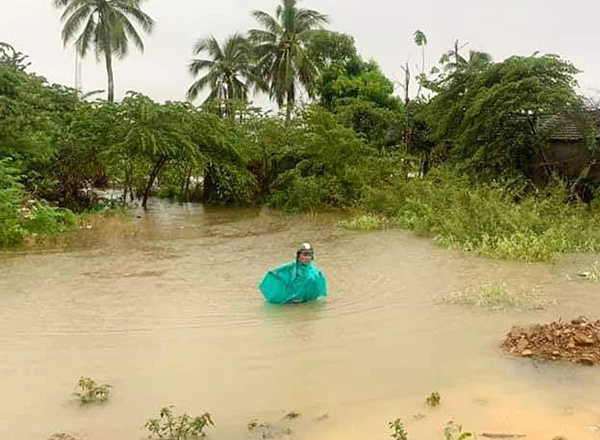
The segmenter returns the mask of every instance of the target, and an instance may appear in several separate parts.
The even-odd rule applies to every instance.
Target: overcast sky
[[[408,58],[413,66],[421,58],[411,34],[417,29],[424,31],[430,41],[427,50],[430,66],[436,63],[442,53],[450,48],[455,39],[469,43],[467,48],[486,51],[497,61],[511,55],[530,55],[535,51],[558,54],[574,63],[584,73],[578,76],[583,93],[597,95],[600,85],[600,2],[594,0],[303,0],[300,5],[318,10],[330,16],[332,29],[353,35],[362,57],[375,59],[388,77],[399,80],[402,76],[400,67]],[[182,100],[192,80],[187,71],[192,45],[197,39],[211,34],[220,39],[236,31],[244,31],[255,26],[249,11],[257,9],[273,12],[279,0],[148,0],[142,7],[158,22],[154,33],[146,39],[145,54],[134,52],[125,60],[115,64],[116,95],[119,99],[127,90],[138,90],[158,100]],[[62,48],[60,12],[52,7],[52,0],[0,0],[0,40],[9,43],[30,56],[33,70],[45,76],[52,82],[74,86],[75,58],[72,47]],[[104,66],[96,63],[92,54],[81,66],[84,91],[107,88]],[[258,99],[257,104],[264,104],[265,99]]]

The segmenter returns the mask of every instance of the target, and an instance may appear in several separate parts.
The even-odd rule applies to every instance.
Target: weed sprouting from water
[[[214,426],[211,415],[208,412],[200,416],[192,417],[186,413],[185,414],[175,417],[172,410],[173,406],[161,408],[158,419],[149,419],[143,427],[147,429],[151,434],[147,438],[151,438],[155,435],[161,438],[165,438],[171,440],[183,440],[200,437],[204,437],[206,435],[204,431],[207,426]]]
[[[433,392],[427,399],[426,397],[426,402],[429,406],[434,407],[436,407],[440,405],[441,398],[439,393],[437,392]]]
[[[510,288],[504,283],[498,284],[486,284],[475,287],[470,287],[462,291],[452,293],[441,298],[442,302],[450,304],[471,306],[485,308],[489,308],[495,310],[504,310],[510,308],[526,310],[543,310],[556,304],[555,300],[547,298],[536,288],[529,290],[514,290]]]
[[[292,420],[297,418],[300,417],[300,413],[293,411],[289,412],[284,416],[285,421],[286,420]]]
[[[451,421],[446,426],[444,430],[445,438],[447,440],[464,440],[468,438],[473,436],[473,433],[469,432],[462,432],[462,425],[457,425]]]
[[[408,440],[408,435],[400,418],[399,418],[394,421],[389,423],[389,426],[392,431],[391,437],[396,440]]]
[[[255,434],[253,435],[257,436],[252,438],[271,439],[280,438],[284,436],[289,436],[293,433],[290,427],[275,426],[270,423],[266,422],[260,422],[256,419],[252,419],[247,425],[248,432]],[[284,418],[284,420],[290,420],[285,418]]]
[[[84,377],[80,377],[77,384],[77,391],[73,394],[78,397],[81,404],[98,403],[103,403],[107,401],[109,397],[109,390],[111,386],[107,384],[98,385],[95,381],[90,378]]]

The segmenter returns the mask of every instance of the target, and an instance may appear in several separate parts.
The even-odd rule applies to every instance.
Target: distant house
[[[600,163],[597,163],[600,158],[600,154],[596,151],[600,148],[600,112],[596,111],[583,114],[552,115],[540,118],[537,130],[547,141],[547,147],[544,151],[544,157],[537,160],[531,164],[532,175],[540,176],[543,169],[556,171],[561,176],[573,179],[580,177],[587,177],[596,183],[600,183]],[[593,148],[593,138],[598,148]]]

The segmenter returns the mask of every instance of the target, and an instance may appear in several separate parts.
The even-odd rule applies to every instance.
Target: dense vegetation
[[[73,40],[82,57],[93,49],[105,65],[108,75],[108,100],[93,99],[77,90],[53,84],[30,70],[26,55],[4,42],[0,46],[0,247],[19,243],[31,234],[60,232],[75,224],[77,214],[106,206],[96,189],[117,188],[123,204],[138,200],[145,209],[152,195],[216,205],[269,205],[292,212],[344,207],[365,214],[345,226],[370,229],[392,224],[436,237],[443,244],[496,257],[533,261],[553,259],[559,252],[600,250],[599,207],[593,198],[594,188],[585,174],[596,161],[594,129],[587,119],[584,98],[577,93],[576,68],[556,55],[513,56],[495,63],[487,53],[462,51],[457,42],[429,72],[423,62],[413,79],[407,65],[404,97],[395,96],[396,85],[385,76],[374,60],[365,60],[357,51],[352,36],[324,29],[330,19],[320,12],[302,7],[297,0],[281,0],[274,13],[252,11],[258,25],[246,33],[238,32],[222,41],[204,35],[193,45],[195,57],[188,66],[193,79],[185,101],[158,103],[140,92],[131,92],[115,103],[112,58],[126,56],[131,42],[143,50],[143,40],[136,27],[150,33],[155,21],[142,11],[142,0],[55,0],[56,7],[63,8],[64,42]],[[543,117],[560,114],[578,115],[589,158],[577,179],[561,173],[561,167],[544,164],[548,133],[539,127]],[[251,106],[251,96],[265,92],[282,110],[274,116]],[[425,54],[428,40],[423,32],[415,31],[415,43]],[[413,98],[408,92],[411,79],[416,81],[419,89]],[[207,97],[200,106],[193,103],[203,93]]]

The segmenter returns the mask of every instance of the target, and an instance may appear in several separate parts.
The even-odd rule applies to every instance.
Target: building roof
[[[581,140],[587,137],[591,129],[594,129],[596,138],[600,140],[600,111],[592,111],[585,113],[573,114],[551,115],[540,117],[538,131],[548,133],[548,140],[571,141]]]

